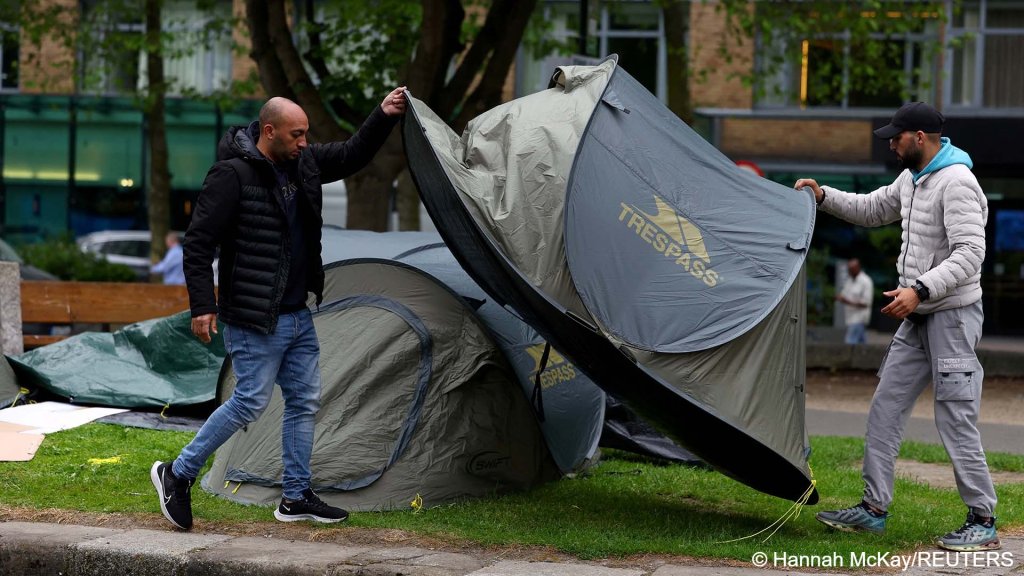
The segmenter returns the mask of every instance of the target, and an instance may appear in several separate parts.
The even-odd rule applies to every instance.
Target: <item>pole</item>
[[[580,0],[579,25],[579,42],[578,51],[580,55],[588,55],[587,48],[588,40],[587,36],[589,27],[589,15],[588,17],[589,0]]]

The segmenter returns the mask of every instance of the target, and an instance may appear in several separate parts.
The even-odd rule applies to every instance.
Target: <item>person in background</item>
[[[866,344],[866,326],[870,321],[873,298],[873,283],[870,277],[862,271],[859,259],[853,258],[847,262],[848,279],[835,299],[845,306],[844,313],[846,327],[845,344]]]
[[[154,274],[162,274],[163,278],[163,284],[168,285],[185,285],[185,278],[183,266],[183,250],[180,244],[178,233],[171,231],[165,237],[165,242],[167,250],[163,259],[159,262],[151,266],[150,272]]]
[[[987,199],[973,173],[971,157],[941,134],[945,120],[941,113],[923,101],[903,105],[887,124],[873,133],[888,141],[902,171],[893,183],[867,194],[846,193],[805,178],[795,182],[796,189],[810,188],[820,210],[859,225],[876,227],[901,220],[902,244],[898,260],[899,286],[882,294],[892,300],[880,312],[902,321],[881,364],[880,379],[869,409],[862,474],[866,485],[861,502],[847,509],[817,513],[816,518],[832,528],[883,533],[893,499],[895,464],[907,421],[918,396],[933,381],[935,392],[934,419],[940,438],[952,463],[958,491],[968,510],[965,523],[937,540],[939,547],[958,552],[988,551],[1000,549],[994,512],[997,499],[977,425],[984,372],[975,352],[983,330],[981,271],[986,252],[985,228],[988,216]]]

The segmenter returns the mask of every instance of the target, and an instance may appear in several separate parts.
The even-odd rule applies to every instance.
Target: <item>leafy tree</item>
[[[286,0],[246,0],[247,18],[252,44],[252,57],[257,63],[263,87],[268,95],[289,97],[301,105],[309,116],[312,137],[324,141],[345,139],[392,87],[405,84],[416,98],[422,100],[458,131],[473,117],[501,102],[502,89],[537,0],[500,0],[460,2],[456,0],[337,0],[322,2],[296,1],[296,23],[290,26]],[[405,167],[400,135],[395,131],[370,166],[346,181],[348,196],[348,228],[385,230],[391,184]],[[407,178],[400,178],[400,204],[415,206],[415,202],[402,200],[414,195]],[[403,227],[416,227],[415,218],[404,218]]]
[[[164,239],[170,227],[169,207],[171,182],[166,134],[165,102],[167,93],[183,93],[192,97],[208,97],[224,104],[251,91],[251,84],[236,83],[215,94],[200,95],[164,73],[164,59],[189,56],[223,38],[230,38],[235,22],[229,11],[223,14],[224,3],[217,0],[193,0],[194,10],[188,17],[202,19],[203,26],[189,28],[183,20],[163,17],[167,0],[89,0],[85,2],[52,0],[44,2],[1,3],[0,20],[15,23],[20,29],[23,41],[34,47],[25,60],[40,71],[41,88],[84,93],[113,91],[130,95],[143,113],[148,130],[146,146],[149,152],[148,195],[148,219],[152,234],[151,259],[158,261],[166,250]],[[55,59],[42,48],[46,44],[56,44],[67,57]],[[145,78],[138,78],[139,56],[145,64]]]
[[[928,68],[943,47],[938,32],[947,19],[946,2],[939,0],[787,0],[768,2],[751,2],[747,0],[719,0],[715,8],[726,17],[727,31],[716,48],[727,62],[731,61],[734,46],[752,42],[758,47],[759,66],[740,76],[745,84],[754,88],[757,94],[781,93],[791,88],[771,85],[771,78],[784,66],[793,66],[808,73],[801,83],[805,101],[814,105],[834,105],[846,99],[862,98],[865,106],[898,88],[903,99],[913,96],[912,80],[922,87],[928,87],[932,81]],[[907,77],[903,66],[905,42],[919,39],[919,63],[912,79]],[[809,59],[814,59],[815,66],[806,66]],[[953,6],[958,9],[961,0],[954,0]]]

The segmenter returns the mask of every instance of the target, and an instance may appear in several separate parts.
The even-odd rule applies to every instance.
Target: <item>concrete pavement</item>
[[[806,348],[806,368],[814,368],[836,370],[877,370],[884,353],[892,339],[893,334],[871,330],[867,330],[867,343],[862,345],[847,345],[843,343],[844,330],[830,327],[808,327]],[[983,336],[976,350],[977,355],[985,369],[986,376],[1024,376],[1024,337]]]
[[[933,550],[887,555],[866,555],[842,557],[827,551],[818,556],[789,556],[780,550],[755,554],[746,566],[709,565],[687,559],[685,564],[654,561],[633,567],[607,566],[599,562],[546,562],[505,560],[481,553],[452,553],[412,547],[391,547],[384,545],[353,546],[245,536],[137,529],[122,529],[34,522],[0,522],[0,576],[105,576],[116,575],[149,576],[344,576],[685,576],[708,575],[731,576],[763,576],[777,574],[810,574],[823,567],[837,569],[840,574],[900,573],[915,576],[938,573],[995,576],[1024,574],[1024,538],[1004,537],[1002,551],[983,554],[955,554]],[[865,565],[875,568],[856,569]]]

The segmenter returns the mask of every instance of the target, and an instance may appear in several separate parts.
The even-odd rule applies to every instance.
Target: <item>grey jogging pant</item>
[[[880,379],[869,410],[862,475],[865,482],[864,501],[886,511],[893,500],[894,470],[905,426],[917,398],[931,381],[935,384],[934,419],[942,442],[953,464],[956,483],[962,500],[975,514],[992,517],[997,500],[977,426],[984,372],[975,354],[975,348],[981,336],[983,317],[981,301],[964,307],[922,315],[920,323],[904,320],[890,345],[878,374]]]

